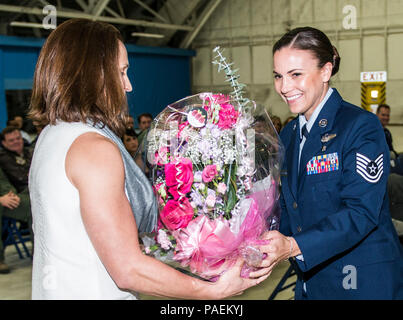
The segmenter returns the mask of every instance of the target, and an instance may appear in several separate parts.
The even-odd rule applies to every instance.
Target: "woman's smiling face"
[[[291,112],[297,114],[304,114],[308,121],[315,109],[325,96],[329,87],[328,83],[330,79],[332,71],[332,65],[329,61],[321,68],[318,67],[318,60],[310,50],[301,50],[288,47],[284,47],[274,53],[273,58],[275,90],[289,106]]]

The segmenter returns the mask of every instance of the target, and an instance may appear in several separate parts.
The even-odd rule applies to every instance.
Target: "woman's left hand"
[[[296,255],[300,254],[299,248],[294,238],[285,236],[277,231],[269,231],[264,234],[262,239],[266,240],[270,240],[269,244],[263,245],[259,247],[260,251],[267,254],[267,257],[261,263],[260,267],[268,267],[271,269],[280,262],[289,258]]]

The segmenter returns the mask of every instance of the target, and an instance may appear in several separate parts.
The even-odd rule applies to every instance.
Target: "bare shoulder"
[[[84,151],[87,154],[95,152],[112,152],[116,151],[119,152],[118,147],[111,140],[100,134],[95,132],[88,132],[81,135],[77,138],[75,140],[72,144],[69,151],[70,154],[73,154],[77,152],[80,153]]]
[[[119,149],[116,144],[109,139],[95,132],[89,132],[80,136],[72,143],[66,156],[65,168],[67,176],[75,186],[84,176],[86,181],[90,178],[94,177],[104,178],[106,175],[119,178],[124,172],[123,161]]]

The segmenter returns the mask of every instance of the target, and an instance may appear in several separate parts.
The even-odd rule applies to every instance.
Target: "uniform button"
[[[296,209],[297,209],[298,206],[296,202],[293,203],[293,208]]]
[[[302,229],[299,225],[297,228],[298,233],[299,232],[303,231],[302,230]]]

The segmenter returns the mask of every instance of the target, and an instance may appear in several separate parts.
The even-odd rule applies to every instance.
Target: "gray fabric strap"
[[[125,172],[125,185],[129,201],[135,218],[139,233],[146,232],[152,232],[156,226],[158,213],[158,205],[151,184],[141,169],[137,165],[126,149],[121,139],[111,130],[106,126],[102,124],[96,124],[94,127],[100,130],[118,146],[120,150],[124,164]]]

